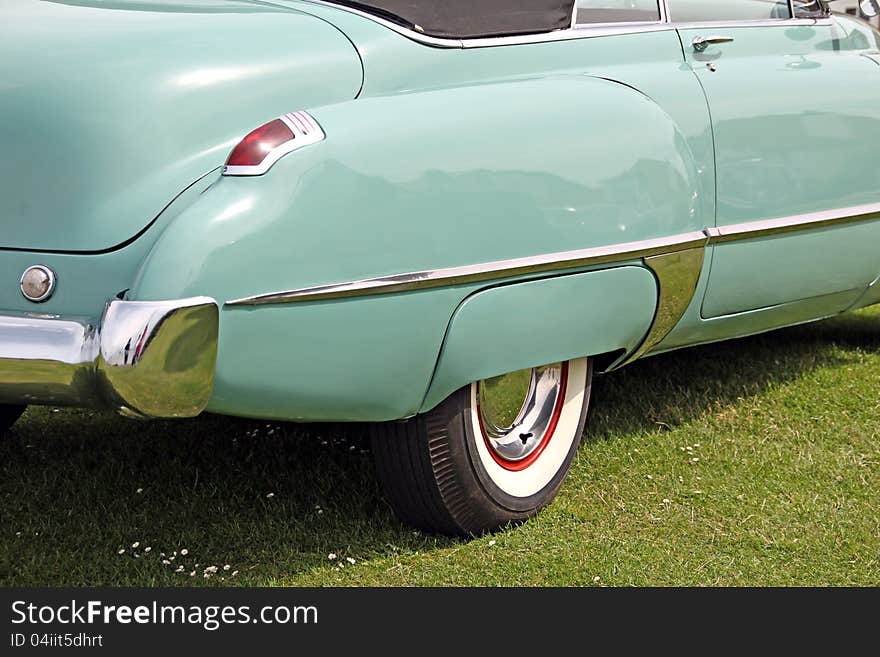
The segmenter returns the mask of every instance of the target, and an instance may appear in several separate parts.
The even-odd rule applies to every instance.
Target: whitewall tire
[[[589,404],[592,370],[590,359],[581,359],[518,372],[475,383],[458,391],[433,410],[408,421],[375,425],[372,434],[377,470],[391,506],[402,520],[423,530],[455,535],[475,535],[530,518],[555,498],[579,446]]]

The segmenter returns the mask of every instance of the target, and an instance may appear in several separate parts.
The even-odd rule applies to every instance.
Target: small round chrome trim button
[[[49,267],[42,265],[34,265],[26,269],[22,275],[20,281],[20,289],[23,296],[31,302],[38,303],[48,300],[53,294],[56,284],[56,278],[55,274]]]

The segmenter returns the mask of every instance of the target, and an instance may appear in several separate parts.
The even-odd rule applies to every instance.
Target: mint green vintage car
[[[823,318],[880,301],[880,32],[815,0],[357,0],[1,0],[0,22],[0,432],[9,428],[28,404],[89,406],[146,418],[194,417],[202,412],[289,421],[371,422],[373,450],[388,498],[402,519],[425,530],[471,535],[532,516],[555,497],[581,441],[594,373],[617,369],[643,356]],[[877,1],[864,0],[860,11],[876,15]]]

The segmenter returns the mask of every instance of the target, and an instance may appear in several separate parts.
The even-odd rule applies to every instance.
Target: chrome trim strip
[[[699,280],[702,273],[706,248],[693,248],[687,250],[646,258],[645,265],[654,272],[658,283],[658,300],[654,318],[647,334],[641,345],[609,369],[615,369],[631,363],[650,351],[664,340],[679,322],[690,305],[698,288]]]
[[[472,265],[394,275],[350,282],[277,292],[227,301],[226,306],[254,306],[386,294],[504,279],[516,276],[584,267],[638,259],[706,245],[707,235],[703,230],[664,238],[508,260]]]
[[[698,247],[760,237],[766,237],[793,231],[813,229],[841,224],[875,220],[880,219],[880,204],[871,204],[830,211],[717,227],[668,237],[537,256],[456,267],[407,273],[333,284],[275,292],[230,300],[224,306],[256,306],[377,295],[503,279],[517,276],[556,271],[669,255]]]
[[[477,48],[499,47],[613,36],[692,29],[710,29],[715,28],[732,29],[759,27],[829,26],[833,23],[832,19],[804,19],[761,20],[751,21],[721,21],[693,23],[653,21],[649,22],[597,24],[583,24],[577,27],[553,32],[515,36],[479,38],[460,40],[460,46],[446,46],[466,49]],[[320,0],[303,0],[309,2],[317,2]]]
[[[668,24],[678,30],[722,28],[776,27],[811,26],[829,26],[833,24],[833,19],[799,18],[791,19],[779,19],[728,21],[678,22],[673,21]]]
[[[621,21],[609,23],[578,23],[577,20],[578,9],[579,9],[577,0],[574,1],[573,14],[570,29],[588,29],[595,26],[626,25],[637,25],[642,24],[646,25],[663,24],[668,24],[668,9],[666,0],[655,0],[658,8],[659,19],[647,21],[628,21],[630,22]]]
[[[832,19],[786,19],[755,21],[725,21],[694,23],[674,22],[670,20],[668,1],[663,0],[661,4],[661,20],[635,23],[586,24],[576,25],[576,17],[577,7],[574,8],[571,26],[565,29],[548,32],[516,36],[460,39],[433,37],[357,8],[339,4],[326,0],[298,0],[347,12],[375,22],[411,40],[436,48],[457,49],[495,47],[530,44],[650,32],[669,31],[677,29],[690,29],[740,27],[789,27],[793,25],[832,25]]]
[[[545,43],[611,36],[656,32],[673,31],[675,28],[669,24],[656,21],[647,22],[596,24],[581,25],[574,28],[545,33],[503,37],[472,38],[461,41],[461,49],[499,47],[540,43]]]
[[[113,300],[107,304],[99,326],[68,320],[37,316],[0,316],[0,403],[69,405],[109,408],[134,417],[193,417],[205,409],[212,392],[218,341],[219,310],[215,300],[205,297],[170,301],[144,302]]]
[[[736,224],[707,229],[712,244],[716,244],[759,237],[766,237],[801,230],[814,229],[846,223],[862,222],[880,219],[880,204],[870,204],[840,209],[781,218]]]

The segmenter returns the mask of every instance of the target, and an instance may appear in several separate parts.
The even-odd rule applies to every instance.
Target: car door
[[[716,154],[717,204],[711,270],[702,308],[703,318],[715,318],[800,300],[822,298],[828,303],[815,305],[823,315],[838,312],[849,306],[876,276],[880,259],[876,246],[880,233],[880,166],[876,163],[880,141],[880,69],[869,53],[878,46],[851,28],[852,19],[828,16],[821,4],[809,1],[739,0],[669,0],[670,18],[678,27],[687,60],[701,82],[711,111]]]

